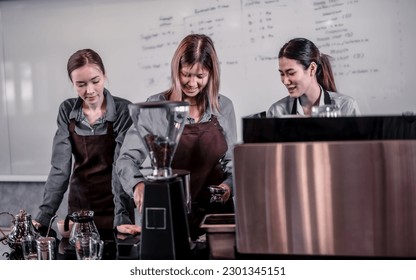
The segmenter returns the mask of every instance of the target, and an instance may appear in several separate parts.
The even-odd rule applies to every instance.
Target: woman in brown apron
[[[234,109],[232,101],[225,96],[219,94],[220,76],[219,61],[212,41],[207,35],[193,34],[185,37],[179,45],[173,57],[171,65],[172,83],[171,88],[165,92],[151,96],[146,101],[158,101],[167,100],[188,102],[190,106],[189,116],[173,159],[172,168],[189,170],[191,179],[192,215],[189,221],[192,239],[196,239],[202,232],[199,231],[199,225],[206,213],[229,213],[234,211],[232,199],[232,174],[231,170],[232,148],[236,141],[236,125]],[[116,171],[124,190],[133,197],[136,205],[140,209],[143,197],[144,181],[140,168],[147,156],[147,152],[141,141],[137,141],[137,133],[133,125],[127,133],[116,164]],[[226,192],[221,196],[224,203],[218,202],[210,202],[211,196],[208,187],[212,185],[218,186]],[[121,233],[134,233],[126,228],[127,224],[121,224],[117,228]]]
[[[79,97],[65,100],[60,106],[57,120],[58,128],[54,138],[51,164],[52,166],[45,187],[43,199],[39,213],[35,218],[34,225],[47,227],[58,209],[69,186],[68,207],[68,213],[81,210],[93,210],[95,224],[99,230],[113,230],[114,206],[112,190],[112,174],[116,143],[122,143],[125,133],[131,124],[128,108],[129,101],[111,95],[104,85],[106,79],[104,65],[99,55],[91,49],[84,49],[76,52],[69,58],[67,66],[68,75]],[[72,166],[72,157],[75,161]]]

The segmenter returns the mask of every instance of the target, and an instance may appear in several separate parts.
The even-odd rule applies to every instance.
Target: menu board
[[[338,91],[354,97],[358,102],[363,115],[396,115],[415,110],[416,99],[411,82],[415,57],[411,48],[414,44],[416,1],[410,0],[215,0],[117,0],[68,0],[62,1],[44,0],[22,1],[0,1],[1,36],[0,41],[0,128],[2,132],[0,138],[0,179],[12,176],[46,176],[48,172],[58,107],[64,99],[76,96],[67,77],[66,64],[68,57],[78,49],[91,48],[99,52],[105,63],[108,79],[106,86],[114,95],[126,98],[134,102],[144,102],[148,96],[168,89],[170,81],[170,63],[174,50],[183,37],[190,33],[205,33],[213,38],[221,64],[221,93],[232,99],[235,107],[239,140],[241,137],[241,118],[268,109],[271,104],[288,94],[280,80],[277,57],[280,47],[293,37],[305,37],[315,42],[322,52],[331,55]]]

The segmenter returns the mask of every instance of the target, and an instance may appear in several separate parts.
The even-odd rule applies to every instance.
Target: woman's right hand
[[[32,223],[35,228],[38,229],[42,227],[42,224],[35,220],[32,220]]]
[[[141,231],[141,226],[136,225],[132,224],[123,224],[118,226],[117,225],[117,230],[119,233],[130,234],[134,235],[140,233]]]
[[[144,194],[144,189],[145,185],[144,182],[139,182],[134,188],[133,195],[133,199],[135,204],[137,208],[139,213],[143,212],[142,211],[143,200]]]

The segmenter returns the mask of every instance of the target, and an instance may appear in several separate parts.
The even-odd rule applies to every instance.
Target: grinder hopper
[[[172,172],[171,165],[174,154],[185,124],[186,119],[189,114],[189,104],[185,102],[163,101],[155,101],[153,102],[148,102],[132,104],[129,105],[130,114],[136,129],[148,152],[150,157],[153,170],[151,175],[145,177],[150,180],[165,180],[177,177]]]

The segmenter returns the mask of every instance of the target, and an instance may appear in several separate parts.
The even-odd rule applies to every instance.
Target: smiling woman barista
[[[286,115],[298,115],[311,116],[312,106],[317,106],[333,104],[338,106],[342,116],[348,116],[361,115],[356,101],[351,97],[343,94],[337,93],[335,82],[329,58],[327,55],[321,53],[314,43],[304,38],[295,38],[286,43],[280,50],[278,55],[279,63],[279,70],[282,82],[289,92],[289,96],[283,98],[271,105],[267,113],[267,117],[280,117]]]
[[[50,172],[46,181],[42,204],[34,222],[35,226],[48,226],[51,219],[59,208],[69,184],[68,213],[81,210],[94,210],[94,220],[98,230],[113,230],[114,206],[111,183],[114,159],[119,155],[116,146],[120,146],[131,123],[128,107],[129,101],[112,95],[104,86],[106,79],[106,73],[101,57],[94,51],[90,49],[82,49],[71,55],[67,63],[67,71],[78,97],[68,99],[60,104],[57,120],[58,128],[54,137]],[[74,166],[72,166],[72,155],[74,159]]]

